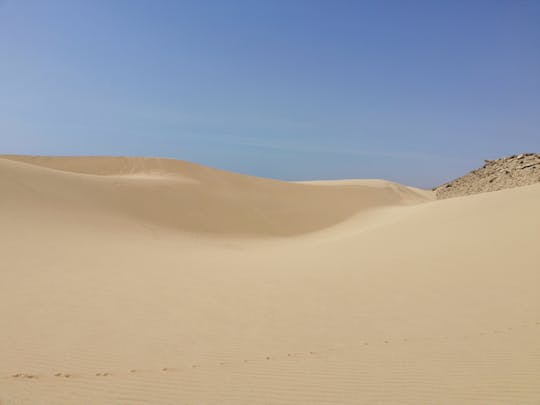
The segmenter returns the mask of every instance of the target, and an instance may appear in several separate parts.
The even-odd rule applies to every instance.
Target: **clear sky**
[[[540,1],[508,0],[389,1],[301,0],[92,1],[0,0],[0,153],[75,155],[126,155],[174,157],[248,174],[285,179],[384,178],[427,188],[450,179],[484,163],[483,159],[524,152],[540,152]]]

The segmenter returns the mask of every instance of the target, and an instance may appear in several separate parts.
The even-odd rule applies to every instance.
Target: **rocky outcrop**
[[[522,186],[529,185],[540,181],[540,154],[530,153],[515,155],[494,160],[485,160],[484,166],[450,182],[434,188],[437,198],[442,199],[468,195],[478,193],[495,191]]]

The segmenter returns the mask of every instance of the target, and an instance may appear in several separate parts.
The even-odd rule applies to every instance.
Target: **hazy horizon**
[[[540,150],[540,3],[531,1],[379,2],[268,1],[149,2],[0,1],[0,154],[159,156],[180,159],[251,175],[289,180],[352,178],[382,178],[428,188],[459,176],[490,158]]]

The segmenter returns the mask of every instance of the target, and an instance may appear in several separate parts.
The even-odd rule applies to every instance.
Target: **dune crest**
[[[246,176],[172,159],[103,157],[58,157],[4,156],[0,161],[0,188],[7,192],[7,201],[20,208],[39,211],[60,206],[71,212],[76,211],[79,215],[98,216],[102,213],[124,217],[154,225],[189,232],[216,234],[276,236],[293,236],[330,227],[361,212],[388,206],[416,204],[428,201],[434,197],[428,192],[381,180],[343,183],[336,182],[332,188],[316,183],[292,183]],[[18,183],[8,183],[16,177]]]

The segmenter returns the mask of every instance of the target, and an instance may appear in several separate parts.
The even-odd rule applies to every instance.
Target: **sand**
[[[536,404],[540,402],[540,184],[437,201],[433,193],[379,180],[292,183],[249,177],[175,160],[131,158],[56,158],[4,156],[0,159],[0,332],[0,404],[244,404],[503,403]]]

